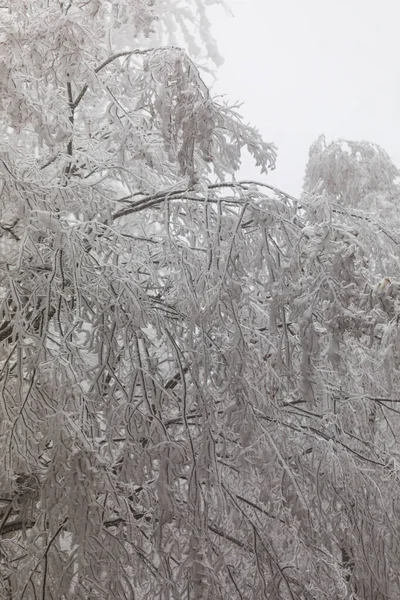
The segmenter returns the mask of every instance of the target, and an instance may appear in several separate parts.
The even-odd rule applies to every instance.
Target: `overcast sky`
[[[270,182],[294,194],[300,193],[309,146],[321,133],[325,133],[328,140],[335,138],[366,140],[380,144],[400,167],[400,37],[399,33],[400,7],[398,0],[308,0],[227,0],[235,16],[229,18],[221,8],[213,8],[211,15],[214,35],[225,63],[218,71],[218,81],[213,90],[227,95],[229,99],[243,101],[242,112],[246,121],[257,126],[267,141],[274,141],[278,147],[277,171],[269,177]],[[253,175],[257,173],[246,161],[244,175]]]

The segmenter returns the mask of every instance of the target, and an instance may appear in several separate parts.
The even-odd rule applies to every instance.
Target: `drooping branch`
[[[135,55],[145,55],[151,53],[155,51],[155,49],[145,49],[143,50],[137,49],[129,51],[123,51],[115,54],[109,57],[102,62],[99,66],[94,69],[94,73],[97,74],[100,72],[107,66],[116,60],[120,58],[127,57]],[[75,110],[78,107],[89,87],[89,84],[85,84],[75,99],[72,105]],[[165,49],[169,48],[178,50],[182,50],[178,48],[172,47],[165,47]]]

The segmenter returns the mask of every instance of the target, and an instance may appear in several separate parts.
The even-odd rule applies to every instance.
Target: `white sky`
[[[300,193],[309,146],[321,133],[325,133],[328,140],[335,138],[366,140],[380,144],[400,167],[400,2],[395,0],[250,0],[226,0],[235,16],[229,18],[221,8],[213,7],[209,13],[213,26],[213,33],[225,63],[217,72],[218,81],[212,91],[226,94],[229,99],[244,101],[241,111],[246,121],[258,127],[266,140],[275,142],[278,147],[277,170],[267,178],[270,182],[294,194]],[[257,172],[246,159],[243,175],[254,176]]]

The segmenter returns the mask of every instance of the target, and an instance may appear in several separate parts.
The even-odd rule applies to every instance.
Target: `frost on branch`
[[[398,434],[399,334],[397,234],[384,214],[378,219],[359,204],[366,187],[360,174],[356,189],[346,169],[333,171],[332,189],[307,189],[300,201],[266,184],[229,179],[239,165],[241,147],[247,146],[263,171],[274,166],[275,150],[229,108],[215,102],[192,61],[177,47],[109,47],[110,29],[149,7],[148,22],[156,29],[163,5],[188,16],[197,4],[104,2],[17,2],[0,27],[2,71],[0,166],[0,451],[0,596],[8,599],[106,600],[125,598],[199,599],[263,598],[317,600],[337,598],[398,599]],[[393,193],[394,173],[384,170],[375,194]],[[370,157],[367,146],[355,160],[362,174]],[[323,148],[313,163],[326,160]]]
[[[143,92],[139,100],[139,106],[145,111],[149,111],[152,117],[152,121],[162,133],[165,151],[170,162],[178,162],[182,176],[187,174],[191,183],[195,183],[205,170],[211,171],[211,166],[222,180],[226,174],[231,174],[239,168],[241,148],[246,146],[264,173],[275,166],[276,153],[273,144],[266,144],[256,130],[242,124],[238,115],[226,107],[221,107],[213,101],[195,66],[180,49],[168,48],[150,53],[145,62],[142,78],[138,83]]]

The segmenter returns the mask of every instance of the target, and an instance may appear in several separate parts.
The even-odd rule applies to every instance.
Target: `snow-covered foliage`
[[[0,189],[0,455],[0,597],[8,600],[237,599],[322,600],[341,599],[396,600],[400,597],[398,526],[399,501],[399,322],[398,245],[390,224],[362,211],[362,197],[376,174],[375,192],[392,194],[397,172],[375,147],[348,145],[352,163],[361,164],[356,185],[337,165],[330,190],[316,185],[330,169],[331,153],[314,152],[307,190],[300,202],[265,183],[237,182],[231,178],[240,163],[240,148],[247,147],[264,173],[275,166],[276,149],[241,121],[235,110],[214,100],[189,56],[175,46],[149,47],[147,39],[175,35],[212,50],[203,3],[197,0],[44,1],[15,1],[4,7],[0,30]],[[199,24],[200,39],[192,37],[193,23]]]
[[[366,210],[371,209],[378,213],[384,208],[385,204],[390,208],[399,200],[399,188],[395,180],[400,174],[386,152],[376,144],[343,140],[326,143],[325,136],[321,135],[310,148],[305,180],[305,191],[325,193],[337,202],[343,206],[362,208]]]

